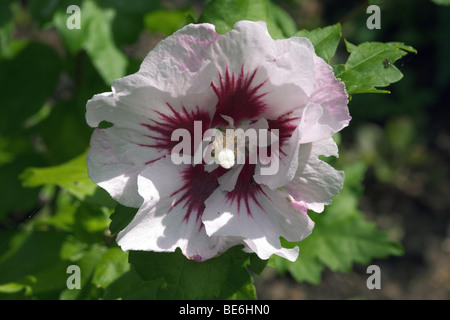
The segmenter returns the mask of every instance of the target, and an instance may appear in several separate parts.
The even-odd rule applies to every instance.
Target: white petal
[[[220,185],[220,189],[224,191],[232,191],[235,187],[237,180],[238,179],[240,174],[243,167],[243,165],[237,165],[218,178],[218,181]]]
[[[348,96],[343,82],[335,77],[333,70],[323,59],[314,54],[314,65],[315,79],[314,90],[311,96],[311,101],[320,104],[323,109],[323,114],[320,120],[320,122],[332,128],[333,134],[339,131],[348,125],[351,119],[348,107]]]
[[[278,86],[288,83],[295,84],[308,95],[312,93],[314,82],[313,60],[313,56],[311,52],[312,46],[308,39],[295,37],[288,39],[273,40],[268,32],[266,23],[262,21],[257,22],[245,21],[240,21],[235,24],[233,29],[221,38],[214,44],[213,49],[219,46],[224,57],[221,59],[227,59],[228,67],[234,70],[239,70],[243,62],[248,71],[260,68],[267,72],[267,77],[273,85]]]
[[[314,48],[310,41],[306,38],[298,37],[293,37],[286,39],[282,39],[276,40],[276,43],[278,55],[275,62],[280,70],[285,70],[285,73],[277,71],[278,83],[294,83],[303,90],[306,95],[310,96],[314,89],[315,76],[313,56]],[[290,80],[283,77],[290,76]]]
[[[137,175],[144,169],[146,159],[152,159],[152,154],[145,154],[148,150],[127,141],[126,131],[122,137],[118,133],[117,129],[110,128],[108,129],[96,129],[91,138],[91,147],[87,155],[87,162],[88,174],[92,181],[109,192],[112,197],[121,204],[132,207],[139,207],[143,200],[139,194],[137,188]]]
[[[190,24],[184,27],[160,42],[147,56],[141,66],[139,73],[150,79],[152,86],[171,93],[175,96],[190,93],[195,94],[203,91],[210,86],[211,77],[217,74],[217,70],[213,64],[208,60],[206,52],[210,50],[210,46],[220,38],[220,35],[216,33],[214,25],[203,23],[205,24]]]
[[[335,132],[326,122],[323,122],[324,110],[321,105],[316,103],[310,102],[305,108],[302,116],[300,129],[302,133],[301,140],[302,144],[320,140],[331,137]]]
[[[258,254],[259,258],[265,260],[269,259],[271,255],[277,255],[286,259],[293,262],[298,258],[299,252],[299,248],[295,247],[291,249],[274,247],[269,243],[265,237],[262,237],[258,239],[253,239],[249,240],[249,239],[244,240],[245,245],[249,248],[245,251],[251,252],[255,252]]]
[[[243,66],[245,75],[257,70],[253,83],[253,87],[265,82],[258,92],[267,94],[262,99],[268,107],[264,112],[262,116],[268,119],[274,119],[296,108],[303,107],[309,100],[309,95],[313,92],[314,80],[314,70],[312,46],[308,39],[300,38],[295,38],[279,40],[273,40],[267,30],[266,24],[262,22],[241,21],[236,23],[232,30],[217,40],[211,47],[211,53],[210,60],[214,63],[221,74],[225,74],[226,69],[238,76]]]
[[[307,204],[308,208],[318,212],[322,212],[325,205],[331,204],[333,197],[339,193],[342,188],[344,180],[344,173],[336,170],[325,162],[318,159],[319,154],[327,156],[333,155],[337,156],[337,148],[335,142],[330,138],[324,140],[301,145],[299,151],[299,166],[295,176],[292,181],[283,187],[283,192],[287,192],[290,195],[297,201],[302,201]]]
[[[148,134],[140,124],[143,123],[148,123],[150,119],[156,120],[160,118],[160,114],[166,114],[171,115],[170,105],[178,112],[183,112],[183,107],[189,112],[198,109],[209,113],[211,118],[215,111],[214,108],[217,102],[217,98],[210,87],[205,88],[204,92],[182,96],[173,97],[171,92],[164,92],[150,85],[148,79],[140,74],[134,74],[114,81],[112,88],[112,92],[96,95],[87,102],[86,111],[86,119],[89,126],[96,127],[104,120],[113,123],[114,125]]]
[[[185,220],[186,210],[182,205],[173,206],[177,198],[171,195],[183,185],[181,177],[181,170],[187,166],[181,165],[173,165],[169,158],[163,158],[144,170],[138,178],[139,192],[144,197],[144,203],[130,224],[118,234],[117,241],[123,250],[139,250],[163,252],[173,252],[177,247],[181,248],[184,255],[197,261],[203,261],[218,255],[238,242],[226,237],[208,237],[200,220],[193,216]]]
[[[227,199],[226,193],[220,190],[216,190],[205,202],[206,208],[202,218],[207,234],[211,236],[222,236],[235,237],[242,240],[247,246],[257,253],[260,258],[267,259],[270,255],[275,254],[285,257],[291,260],[295,260],[298,251],[294,250],[288,250],[282,247],[280,241],[280,237],[293,242],[302,240],[310,234],[314,225],[313,221],[305,214],[295,209],[287,199],[283,199],[283,194],[277,190],[272,191],[267,188],[263,188],[265,195],[261,193],[256,196],[259,205],[253,201],[249,201],[250,214],[248,214],[241,203],[241,210],[239,210],[237,202]]]
[[[281,154],[281,149],[272,151],[275,153],[271,156],[271,161],[269,165],[263,165],[258,163],[255,170],[254,180],[259,184],[264,184],[273,190],[291,181],[297,171],[298,163],[298,152],[300,144],[300,136],[301,134],[298,126],[294,131],[289,139],[280,147],[285,154]]]
[[[301,132],[300,127],[300,123],[302,116],[302,109],[297,109],[290,113],[289,114],[289,126],[297,126],[292,132],[290,137],[285,141],[278,141],[278,149],[274,143],[272,146],[272,153],[268,161],[265,156],[267,153],[266,149],[260,147],[260,163],[257,164],[254,177],[255,182],[266,185],[273,190],[291,181],[296,172],[298,164],[298,152],[300,144]]]

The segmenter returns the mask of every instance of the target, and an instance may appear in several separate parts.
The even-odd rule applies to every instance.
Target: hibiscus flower
[[[272,39],[264,22],[239,21],[226,35],[219,35],[212,24],[189,24],[159,43],[145,58],[138,72],[115,81],[110,92],[95,95],[87,104],[86,122],[94,129],[87,158],[89,177],[121,204],[139,209],[130,224],[117,235],[117,241],[123,250],[173,252],[179,247],[185,256],[196,261],[204,261],[220,254],[235,245],[243,245],[246,251],[255,253],[262,259],[268,259],[273,253],[293,261],[298,257],[298,247],[286,249],[281,245],[280,237],[292,242],[301,241],[311,233],[314,225],[307,213],[308,209],[320,212],[342,188],[344,175],[319,159],[319,155],[337,157],[338,151],[332,136],[349,124],[348,99],[344,84],[334,76],[332,69],[325,61],[317,56],[309,40],[301,37],[277,40]],[[240,139],[243,132],[258,132],[277,139],[263,139],[230,147],[230,143]],[[102,121],[112,123],[111,127],[104,129],[97,128]],[[180,133],[187,134],[191,139],[182,141]]]

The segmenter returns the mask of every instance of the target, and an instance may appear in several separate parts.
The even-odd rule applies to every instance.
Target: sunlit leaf
[[[399,42],[390,42],[386,43],[376,42],[366,42],[356,46],[346,41],[346,46],[350,55],[344,66],[335,68],[336,76],[344,82],[349,95],[360,93],[389,93],[389,91],[377,89],[380,87],[385,87],[400,80],[404,75],[395,66],[393,63],[408,53],[416,53],[416,49]]]
[[[88,176],[86,164],[86,154],[82,154],[74,159],[58,166],[42,168],[35,168],[31,167],[26,169],[20,176],[24,186],[29,187],[34,187],[41,186],[46,184],[55,185],[65,189],[76,197],[81,200],[90,202],[96,204],[100,204],[108,206],[114,205],[114,202],[105,191],[92,182]]]
[[[335,25],[329,26],[322,28],[318,28],[310,31],[306,30],[302,30],[296,33],[295,36],[304,37],[308,38],[312,43],[315,49],[316,54],[321,57],[328,63],[335,53],[342,35],[340,23]]]
[[[128,262],[128,254],[117,247],[113,247],[108,249],[103,255],[97,265],[93,274],[92,283],[97,286],[106,287],[121,277],[124,273],[128,272],[130,268],[130,264]]]
[[[68,15],[64,12],[58,11],[55,15],[54,22],[66,45],[73,54],[82,49],[86,50],[92,62],[104,80],[106,84],[111,85],[114,80],[124,76],[125,74],[128,61],[124,53],[118,49],[114,41],[112,31],[112,24],[115,14],[115,10],[110,8],[100,8],[93,0],[84,0],[81,6],[80,16],[82,17],[80,29],[70,29],[66,26]]]
[[[267,0],[211,0],[207,2],[202,14],[199,19],[199,22],[206,22],[215,24],[217,33],[224,34],[231,30],[236,22],[241,20],[260,21],[266,21],[268,30],[272,37],[277,38],[283,38],[291,36],[295,25],[291,18],[281,13],[277,8],[274,13],[275,4]],[[288,21],[280,22],[282,17]]]
[[[159,9],[161,10],[156,10],[149,13],[144,16],[144,25],[146,29],[152,32],[159,33],[166,35],[170,35],[185,25],[185,23],[187,20],[187,15],[192,11],[188,10],[169,10]]]
[[[65,300],[84,299],[88,299],[92,290],[95,290],[95,286],[92,285],[91,280],[94,273],[99,262],[107,251],[106,247],[99,245],[93,245],[84,252],[82,256],[78,260],[74,261],[69,264],[79,267],[80,273],[80,277],[79,281],[80,285],[80,290],[67,288],[65,279],[64,283],[64,290],[62,290],[58,299]],[[65,270],[65,278],[67,279],[70,275]]]

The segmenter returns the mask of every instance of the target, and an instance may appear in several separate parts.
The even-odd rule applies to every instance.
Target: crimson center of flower
[[[222,133],[218,138],[214,140],[211,155],[219,165],[217,169],[210,171],[205,170],[205,163],[191,165],[182,170],[183,185],[169,196],[176,198],[171,207],[182,206],[185,210],[185,220],[188,221],[193,213],[198,221],[205,210],[205,201],[219,186],[219,178],[225,174],[238,163],[243,165],[238,176],[233,190],[228,191],[226,199],[231,204],[236,202],[239,212],[244,204],[248,215],[251,215],[251,202],[261,207],[257,199],[258,194],[264,194],[261,186],[255,183],[254,178],[256,164],[248,162],[250,145],[242,135],[242,131],[235,130],[235,124],[241,124],[247,122],[251,124],[259,120],[267,107],[263,99],[267,92],[260,93],[260,90],[267,80],[253,86],[257,70],[245,74],[243,65],[238,76],[231,72],[226,68],[224,76],[219,72],[219,84],[217,85],[211,82],[211,86],[218,99],[214,116],[210,119],[208,113],[196,107],[193,111],[189,111],[184,107],[179,111],[169,104],[167,104],[172,115],[160,113],[160,120],[151,120],[153,124],[140,124],[152,132],[146,136],[153,139],[153,143],[140,145],[144,147],[156,148],[161,152],[171,152],[175,144],[170,139],[172,131],[181,127],[194,134],[193,122],[202,121],[202,134],[209,128],[219,129]],[[269,128],[282,129],[282,139],[290,135],[294,129],[288,126],[287,116],[278,120],[268,120]],[[198,146],[192,145],[193,151]]]

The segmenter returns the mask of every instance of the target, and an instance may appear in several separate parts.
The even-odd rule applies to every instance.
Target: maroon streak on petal
[[[282,155],[286,156],[286,153],[282,149],[284,142],[289,139],[294,131],[298,127],[294,121],[300,119],[300,117],[291,117],[292,112],[288,112],[274,120],[267,120],[269,129],[270,130],[278,129],[280,146],[280,151]]]
[[[227,67],[226,69],[224,78],[219,72],[219,79],[220,83],[218,87],[211,81],[211,85],[218,98],[218,102],[216,106],[216,112],[212,122],[213,126],[226,125],[227,123],[220,115],[225,115],[233,118],[235,123],[256,118],[266,109],[266,104],[260,99],[268,93],[258,93],[261,87],[265,84],[267,80],[255,86],[252,86],[257,70],[257,69],[250,73],[244,74],[243,65],[237,78],[233,72],[231,75]]]
[[[253,177],[255,173],[255,169],[256,165],[247,163],[244,164],[242,169],[237,180],[234,190],[230,191],[227,195],[227,201],[234,202],[232,201],[237,201],[238,208],[238,212],[240,212],[241,206],[241,202],[243,201],[246,207],[248,215],[252,216],[250,209],[250,202],[253,201],[257,205],[264,211],[264,209],[258,201],[256,196],[261,193],[267,196],[262,189],[261,186],[254,181]]]
[[[275,120],[267,120],[268,122],[269,130],[278,129],[279,131],[279,136],[280,142],[284,142],[286,140],[290,138],[294,130],[296,129],[297,125],[291,121],[300,120],[300,117],[291,117],[292,112],[289,112],[279,117]]]
[[[174,130],[179,129],[185,129],[189,132],[191,139],[191,153],[193,154],[195,149],[194,142],[194,121],[202,121],[202,135],[209,128],[210,122],[210,116],[208,112],[200,110],[198,106],[195,109],[188,112],[184,106],[182,107],[182,111],[176,111],[168,102],[167,105],[172,113],[171,115],[156,111],[160,116],[159,120],[150,119],[153,124],[141,123],[141,126],[146,127],[151,133],[146,136],[154,140],[154,144],[139,144],[140,146],[145,147],[156,148],[160,151],[166,150],[169,154],[172,150],[180,141],[172,141],[171,136]]]
[[[170,197],[174,197],[178,195],[176,202],[172,206],[171,210],[177,206],[184,202],[183,208],[187,209],[184,219],[186,223],[194,212],[196,215],[196,221],[200,220],[205,208],[205,201],[219,185],[218,178],[226,172],[227,169],[219,168],[211,172],[204,171],[204,165],[188,166],[182,173],[182,177],[184,184],[182,187],[170,195]]]

